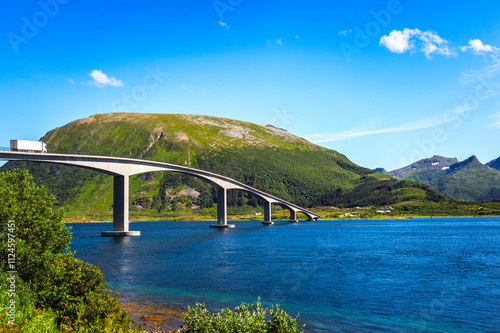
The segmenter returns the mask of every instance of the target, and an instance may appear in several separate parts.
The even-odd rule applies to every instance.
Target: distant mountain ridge
[[[487,163],[485,165],[489,167],[500,171],[500,157]]]
[[[415,162],[410,165],[387,173],[389,175],[399,179],[403,179],[412,180],[426,184],[438,190],[439,192],[459,200],[470,201],[481,201],[500,200],[500,171],[490,166],[494,166],[497,162],[500,164],[499,159],[490,162],[484,166],[474,155],[463,161],[459,161],[455,158],[448,158],[440,156],[435,156]]]

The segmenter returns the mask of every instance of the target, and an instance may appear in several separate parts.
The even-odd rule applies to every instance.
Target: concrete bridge
[[[140,231],[129,231],[129,176],[147,172],[162,171],[169,171],[192,175],[213,185],[217,191],[217,224],[209,227],[220,228],[230,228],[235,226],[227,223],[227,190],[234,189],[246,191],[257,196],[264,202],[264,224],[271,225],[271,204],[276,203],[286,207],[290,212],[290,222],[298,222],[296,214],[299,212],[305,214],[310,221],[319,219],[319,215],[294,204],[222,175],[198,169],[167,163],[145,160],[126,158],[86,155],[59,154],[45,153],[32,153],[0,151],[0,160],[41,162],[61,164],[81,167],[105,173],[113,176],[113,231],[102,232],[102,236],[140,236]]]

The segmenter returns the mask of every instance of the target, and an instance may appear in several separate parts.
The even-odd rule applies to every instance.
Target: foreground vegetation
[[[144,332],[142,325],[132,329],[130,315],[119,306],[117,294],[108,289],[103,276],[98,267],[78,260],[68,248],[72,237],[70,230],[62,220],[65,209],[54,209],[55,198],[47,192],[46,188],[35,186],[32,177],[26,170],[0,173],[0,332]],[[190,307],[184,318],[184,332],[300,332],[296,318],[292,318],[280,309],[263,309],[259,303],[251,306],[243,304],[232,311],[225,309],[219,314],[211,314],[204,306]],[[272,320],[265,319],[268,313]]]

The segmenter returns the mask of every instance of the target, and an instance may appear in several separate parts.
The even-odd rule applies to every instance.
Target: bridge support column
[[[218,188],[217,191],[217,224],[215,225],[210,225],[210,228],[233,228],[236,226],[233,224],[227,224],[227,190],[224,188]]]
[[[292,209],[290,209],[290,218],[288,222],[292,222],[293,223],[298,222],[296,215],[296,211]]]
[[[101,232],[101,236],[140,236],[140,231],[129,231],[129,175],[114,176],[113,181],[113,231],[105,231]]]
[[[274,224],[271,219],[271,215],[272,211],[271,208],[271,204],[270,202],[266,202],[264,205],[264,222],[261,223],[265,225],[270,225]]]

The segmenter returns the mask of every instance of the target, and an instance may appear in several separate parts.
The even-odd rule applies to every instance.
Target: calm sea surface
[[[306,324],[308,332],[500,332],[500,218],[436,218],[430,219],[362,221],[324,221],[291,223],[276,221],[274,226],[264,226],[257,222],[236,222],[236,229],[209,229],[210,222],[137,222],[130,225],[130,230],[141,230],[141,237],[115,238],[100,237],[100,231],[112,230],[112,223],[71,224],[74,237],[70,248],[77,251],[77,257],[96,265],[101,269],[111,289],[127,298],[185,305],[205,302],[209,308],[234,307],[242,302],[255,303],[259,295],[266,306],[278,303],[290,314],[300,313],[300,321]]]

